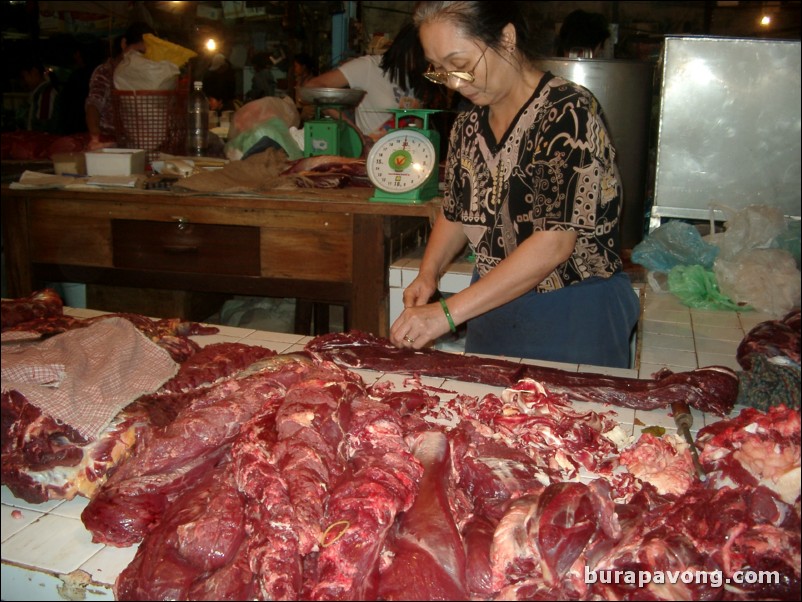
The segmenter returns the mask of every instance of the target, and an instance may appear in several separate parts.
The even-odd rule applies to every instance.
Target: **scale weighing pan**
[[[316,88],[302,87],[299,91],[301,101],[311,104],[321,105],[357,106],[366,94],[365,90],[353,88]]]

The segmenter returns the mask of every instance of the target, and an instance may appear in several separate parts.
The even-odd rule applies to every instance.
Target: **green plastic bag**
[[[692,265],[690,266],[677,266],[671,269],[668,275],[668,281],[669,291],[678,297],[683,304],[689,307],[703,309],[740,311],[751,310],[748,306],[740,305],[720,292],[714,273],[700,265]]]

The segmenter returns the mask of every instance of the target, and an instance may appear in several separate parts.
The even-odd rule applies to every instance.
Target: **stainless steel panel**
[[[642,239],[644,228],[644,210],[648,172],[648,155],[654,69],[653,63],[640,61],[569,58],[555,58],[536,60],[535,66],[583,86],[592,92],[599,101],[606,115],[610,132],[616,147],[623,188],[623,204],[621,220],[621,239],[623,248],[632,248]]]
[[[802,120],[800,116],[800,42],[780,40],[668,36],[664,45],[656,162],[654,212],[663,217],[673,216],[682,217],[695,209],[709,216],[711,202],[739,209],[752,204],[765,204],[781,208],[786,215],[800,216],[800,140]]]

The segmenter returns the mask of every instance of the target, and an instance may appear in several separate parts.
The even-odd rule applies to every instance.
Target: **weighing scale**
[[[375,188],[371,201],[412,204],[422,203],[438,195],[440,133],[429,126],[429,115],[440,111],[435,109],[387,109],[395,115],[395,128],[378,140],[369,152],[366,166],[368,175]],[[400,122],[406,116],[423,122],[422,128],[411,125],[402,126]]]
[[[360,157],[363,150],[362,139],[358,131],[346,122],[343,118],[344,111],[357,105],[365,95],[365,91],[356,89],[318,88],[301,88],[301,99],[315,105],[315,119],[307,121],[304,125],[304,156],[333,155],[354,158]],[[324,114],[324,111],[334,112],[336,117]]]

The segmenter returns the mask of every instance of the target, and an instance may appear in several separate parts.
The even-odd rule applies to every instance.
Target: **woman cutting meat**
[[[474,106],[459,115],[450,133],[442,211],[434,225],[418,276],[404,292],[405,309],[391,327],[391,340],[399,347],[421,348],[467,321],[466,352],[621,367],[629,367],[629,339],[638,318],[639,304],[627,275],[622,272],[619,237],[621,185],[613,147],[600,105],[588,90],[533,67],[527,27],[518,2],[419,2],[414,17],[429,67],[426,77],[457,91]],[[472,285],[447,299],[430,304],[441,275],[467,242],[477,258]]]

